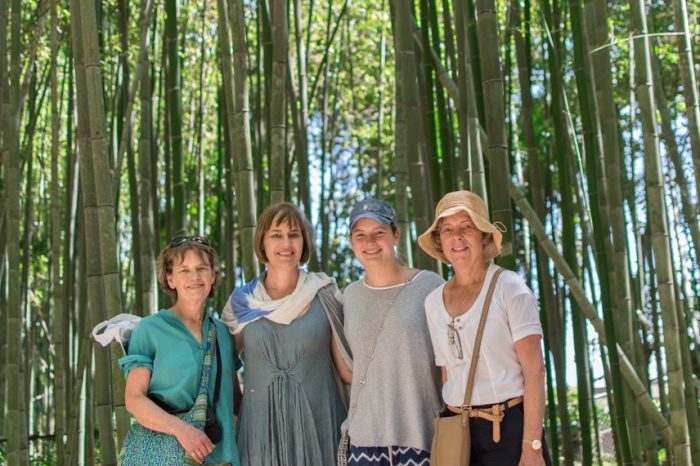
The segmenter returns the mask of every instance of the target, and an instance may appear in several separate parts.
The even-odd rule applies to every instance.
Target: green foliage
[[[394,139],[396,128],[396,55],[390,1],[335,1],[300,2],[309,94],[307,135],[312,205],[310,217],[316,233],[317,257],[326,237],[328,252],[326,272],[342,287],[363,274],[349,247],[347,221],[350,208],[363,196],[380,196],[395,204],[398,193],[394,163],[399,154]],[[36,356],[26,380],[33,380],[32,407],[41,435],[49,431],[54,378],[55,336],[52,332],[55,310],[51,297],[51,263],[58,260],[62,272],[58,283],[72,286],[66,292],[71,369],[76,370],[82,331],[89,327],[79,305],[81,288],[73,280],[79,276],[81,263],[65,263],[64,248],[71,248],[68,258],[74,260],[87,240],[78,235],[83,211],[74,212],[81,195],[67,191],[77,180],[73,164],[80,155],[76,146],[75,76],[71,44],[71,20],[74,13],[65,2],[58,2],[59,167],[61,244],[50,245],[51,209],[51,121],[48,76],[50,53],[47,2],[21,0],[21,49],[24,108],[19,121],[23,154],[21,181],[21,213],[33,206],[29,227],[29,244],[4,245],[29,256],[23,293],[24,338],[31,339]],[[182,137],[185,171],[185,217],[188,231],[195,233],[199,225],[200,168],[203,180],[204,232],[221,253],[227,245],[229,232],[237,246],[240,221],[225,218],[227,203],[237,201],[239,183],[226,184],[222,159],[235,159],[223,143],[221,115],[222,85],[216,2],[193,0],[179,3],[179,58],[181,66]],[[134,309],[136,303],[134,257],[135,230],[125,160],[118,160],[118,145],[125,127],[123,92],[134,83],[140,42],[140,0],[106,0],[98,2],[101,62],[111,170],[121,169],[112,178],[119,183],[116,205],[120,284],[125,312]],[[538,162],[544,170],[540,181],[523,177],[525,186],[542,186],[547,200],[545,223],[554,242],[561,242],[561,217],[573,215],[578,243],[585,243],[586,211],[563,212],[551,104],[552,77],[547,67],[547,38],[540,2],[531,2],[530,44],[534,124]],[[623,151],[621,155],[628,198],[625,205],[637,215],[637,230],[646,231],[641,134],[631,77],[631,12],[628,2],[608,2],[610,36],[607,43]],[[249,54],[247,58],[253,155],[260,168],[254,178],[261,194],[258,209],[269,199],[269,140],[265,91],[271,80],[266,71],[261,2],[244,1]],[[165,130],[167,126],[164,49],[165,10],[159,2],[148,47],[151,60],[149,69],[154,135],[152,147],[157,160],[151,181],[157,194],[155,224],[158,247],[167,240],[170,210]],[[672,9],[667,1],[649,1],[648,16],[653,33],[653,52],[660,62],[664,90],[674,124],[681,136],[686,122]],[[568,103],[569,134],[581,144],[581,117],[572,67],[573,47],[567,9],[558,4],[560,19],[556,32],[562,39],[561,74]],[[523,173],[527,173],[523,126],[519,123],[520,104],[517,69],[508,75],[507,124],[515,134],[510,154],[520,153]],[[436,1],[440,59],[451,80],[457,80],[455,56],[448,56],[447,27],[454,34],[454,1]],[[655,296],[647,285],[652,277],[642,269],[649,267],[635,253],[633,261],[644,317],[654,319]],[[502,67],[513,49],[509,2],[496,2]],[[288,174],[289,199],[299,203],[299,176],[292,130],[292,115],[288,112],[286,150],[292,171]],[[516,225],[518,263],[532,271],[532,246],[524,221]],[[33,464],[56,464],[54,447],[34,442],[31,449]],[[137,93],[131,124],[133,150],[138,161],[142,103]],[[294,26],[290,26],[289,57],[295,92],[299,93]],[[700,1],[688,3],[692,38],[700,37]],[[577,402],[574,390],[567,391],[573,438],[579,435]],[[446,113],[450,114],[456,149],[460,142],[456,103],[448,99]],[[32,75],[36,85],[37,111],[33,116],[27,110]],[[442,171],[453,155],[437,149]],[[678,137],[688,167],[691,157],[685,138]],[[241,281],[239,249],[236,264],[225,264]],[[696,254],[679,241],[694,268]],[[600,422],[609,423],[607,410],[597,407]],[[654,336],[649,334],[643,352],[650,355]],[[648,237],[630,236],[629,244],[645,243]],[[576,189],[586,189],[585,177],[579,172]],[[27,178],[28,157],[33,157],[32,174]],[[700,63],[700,51],[695,40],[695,64]],[[26,131],[32,123],[37,128],[32,139]],[[595,301],[598,283],[592,283],[591,299]],[[693,359],[692,371],[698,375],[698,358]],[[6,280],[6,270],[0,270],[0,280]],[[586,192],[577,192],[578,199],[586,198]],[[327,223],[322,222],[321,209],[327,216]],[[0,175],[0,190],[7,181]],[[382,36],[385,49],[380,61]],[[0,450],[0,464],[6,460]]]

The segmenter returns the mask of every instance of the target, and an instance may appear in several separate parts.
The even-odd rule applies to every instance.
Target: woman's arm
[[[331,347],[331,353],[334,364],[337,371],[341,379],[344,383],[349,384],[352,382],[352,372],[350,368],[346,365],[340,353],[337,342],[334,336],[332,334],[331,338],[332,342]]]
[[[240,409],[242,401],[242,392],[238,375],[238,371],[233,371],[233,381],[234,387],[233,391],[234,405],[234,414],[239,417],[240,414]]]
[[[144,368],[134,368],[128,372],[125,391],[125,400],[126,408],[135,418],[138,423],[149,429],[175,436],[186,452],[189,452],[195,462],[201,464],[206,456],[213,450],[214,446],[204,432],[177,417],[167,413],[148,398],[147,393],[151,375],[150,369]]]
[[[542,436],[545,400],[545,388],[544,384],[545,376],[544,363],[540,344],[541,336],[535,334],[524,337],[514,343],[515,349],[524,377],[524,420],[523,439],[532,440],[540,440]],[[519,465],[545,465],[541,449],[536,450],[524,442]]]

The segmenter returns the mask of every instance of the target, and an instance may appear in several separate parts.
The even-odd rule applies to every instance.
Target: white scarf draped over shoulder
[[[275,300],[270,297],[263,284],[265,275],[264,273],[242,286],[235,289],[228,300],[222,312],[222,320],[228,327],[232,334],[239,334],[246,325],[263,317],[277,323],[288,325],[307,311],[319,290],[332,283],[332,279],[323,273],[314,273],[300,270],[296,287],[292,293],[280,299]]]

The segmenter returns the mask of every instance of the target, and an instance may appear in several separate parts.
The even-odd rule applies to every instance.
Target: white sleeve
[[[542,335],[543,333],[539,313],[539,308],[537,299],[521,278],[514,273],[508,275],[508,280],[505,280],[502,287],[502,304],[506,313],[512,337],[513,343],[529,335]]]

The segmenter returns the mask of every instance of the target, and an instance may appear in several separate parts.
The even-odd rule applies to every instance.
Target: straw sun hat
[[[437,229],[440,219],[463,211],[469,215],[474,225],[481,231],[490,235],[491,240],[485,245],[484,252],[485,259],[489,260],[499,255],[501,251],[502,234],[507,228],[500,222],[491,223],[489,219],[488,210],[485,203],[481,197],[469,191],[462,190],[448,193],[438,203],[435,210],[435,219],[431,226],[418,238],[419,245],[426,253],[444,263],[449,263],[443,252]]]

